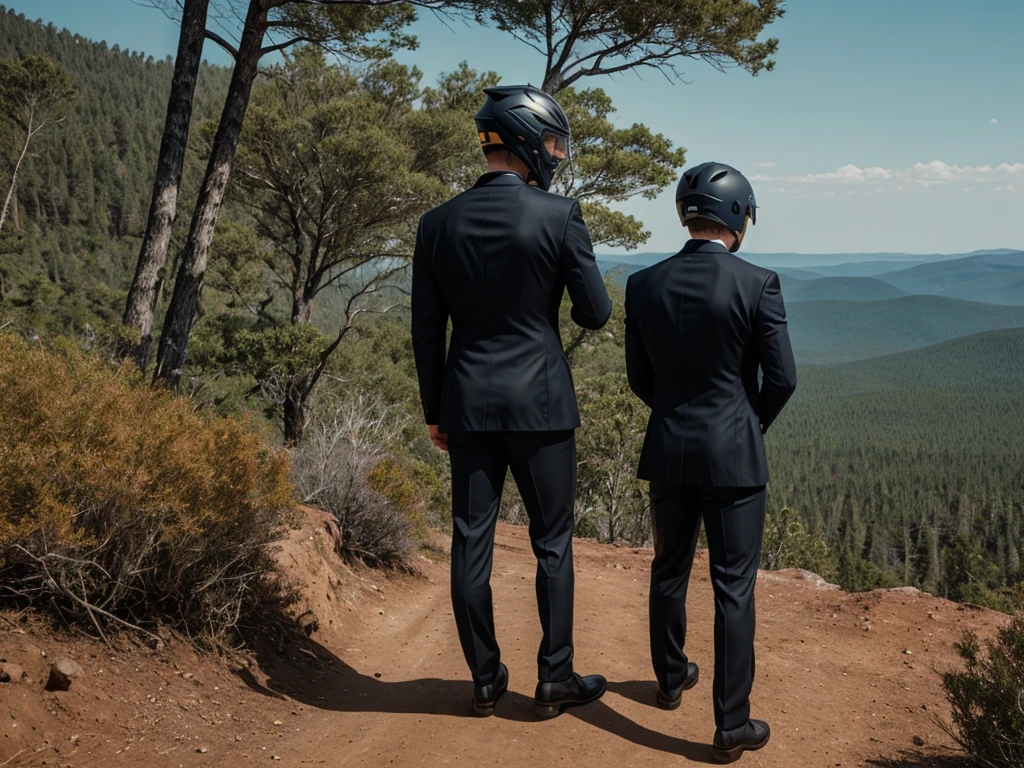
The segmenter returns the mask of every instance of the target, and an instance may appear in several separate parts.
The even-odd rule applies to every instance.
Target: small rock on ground
[[[51,666],[49,677],[45,687],[49,691],[66,691],[70,689],[73,680],[84,675],[84,669],[76,662],[69,658],[65,657]]]

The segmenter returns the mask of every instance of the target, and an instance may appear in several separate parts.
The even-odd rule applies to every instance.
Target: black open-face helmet
[[[738,170],[722,163],[707,162],[686,170],[678,184],[676,194],[676,206],[679,217],[684,226],[696,219],[707,219],[723,225],[736,235],[737,241],[732,251],[738,250],[746,233],[749,224],[756,224],[756,200],[750,183]]]
[[[485,89],[488,99],[475,117],[482,147],[503,146],[524,162],[530,173],[528,181],[545,190],[549,190],[556,167],[562,159],[552,156],[545,144],[546,137],[554,137],[554,149],[570,158],[570,129],[568,119],[556,100],[544,91],[528,86],[501,86]]]

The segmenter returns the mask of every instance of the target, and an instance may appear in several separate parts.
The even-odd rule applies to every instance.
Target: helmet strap
[[[744,216],[744,224],[742,230],[739,232],[734,232],[736,239],[734,246],[730,250],[730,252],[734,253],[738,251],[749,228],[751,220],[749,214]]]

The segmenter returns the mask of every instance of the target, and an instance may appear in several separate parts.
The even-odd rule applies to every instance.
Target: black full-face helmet
[[[707,219],[723,225],[736,235],[737,241],[731,250],[735,252],[740,246],[750,224],[756,224],[756,200],[750,183],[738,170],[722,163],[707,162],[686,170],[678,184],[676,194],[676,206],[679,217],[684,226],[695,219]]]
[[[528,86],[502,86],[485,89],[488,99],[475,117],[482,147],[503,146],[524,162],[530,173],[528,181],[545,190],[549,189],[556,168],[560,162],[570,156],[570,129],[568,119],[556,100],[544,91]],[[563,157],[556,157],[548,149],[547,143],[552,143],[552,149]]]

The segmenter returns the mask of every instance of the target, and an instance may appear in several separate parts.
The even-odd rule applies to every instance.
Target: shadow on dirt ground
[[[280,699],[286,696],[307,706],[338,712],[372,712],[474,718],[471,708],[471,690],[466,681],[429,678],[392,682],[359,673],[319,643],[305,637],[292,639],[285,653],[268,643],[259,644],[256,653],[257,668],[267,679],[262,684],[251,669],[242,669],[237,673],[249,688],[265,696]],[[712,763],[710,746],[650,730],[619,713],[603,701],[588,706],[567,710],[565,714],[637,745],[682,757],[696,763]],[[545,723],[533,714],[533,700],[511,690],[503,696],[493,717],[541,728]],[[644,687],[650,693],[651,682],[610,682],[609,690],[641,702]]]

